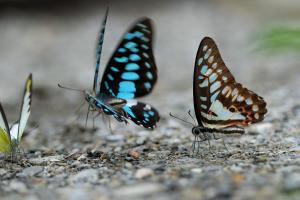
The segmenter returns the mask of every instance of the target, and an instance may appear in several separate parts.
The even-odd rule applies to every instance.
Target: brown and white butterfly
[[[233,76],[226,66],[214,41],[210,37],[205,37],[201,42],[196,57],[194,72],[194,79],[193,88],[194,106],[196,117],[198,122],[198,126],[193,127],[192,131],[196,141],[199,137],[203,140],[208,140],[208,133],[222,133],[224,134],[237,133],[243,134],[245,129],[241,128],[250,124],[259,122],[263,120],[264,116],[267,112],[266,103],[262,97],[244,87],[239,83],[236,82]]]

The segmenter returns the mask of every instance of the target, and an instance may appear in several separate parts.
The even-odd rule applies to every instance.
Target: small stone
[[[249,131],[255,131],[259,133],[263,133],[270,132],[274,130],[274,125],[271,123],[265,122],[267,123],[261,123],[255,124],[249,128]]]
[[[140,137],[136,140],[136,144],[141,145],[145,144],[146,142],[146,138],[144,137]]]
[[[292,173],[287,176],[287,177],[284,181],[284,187],[283,187],[286,192],[288,192],[295,191],[300,189],[300,178],[298,174]]]
[[[154,183],[142,183],[140,184],[128,186],[125,186],[118,189],[114,191],[114,196],[116,196],[116,199],[121,199],[119,198],[125,199],[134,198],[132,199],[137,199],[140,197],[152,195],[164,191],[164,187],[160,184]]]
[[[154,153],[148,153],[147,155],[148,159],[151,159],[149,160],[154,159],[155,159],[157,155]]]
[[[0,175],[1,177],[7,173],[7,170],[6,170],[2,168],[0,168]]]
[[[134,150],[130,150],[128,153],[128,155],[135,159],[136,160],[138,160],[140,156],[140,153]]]
[[[39,158],[33,158],[29,160],[30,163],[34,165],[47,165],[52,162],[59,162],[65,159],[63,157],[62,155],[58,155],[56,156],[51,156]]]
[[[262,163],[267,161],[268,159],[268,157],[263,155],[260,155],[255,157],[253,162],[256,163]]]
[[[86,154],[81,154],[83,155],[79,156],[77,160],[79,161],[83,161],[86,160],[87,156]]]
[[[152,169],[148,168],[140,168],[142,169],[138,169],[135,174],[135,176],[134,174],[135,178],[140,179],[146,178],[152,176],[154,173]]]
[[[94,169],[85,169],[87,170],[83,170],[71,177],[70,180],[71,182],[76,184],[77,183],[93,183],[91,184],[97,183],[98,179],[98,170]]]
[[[22,182],[15,180],[14,180],[10,182],[8,190],[9,189],[10,191],[14,191],[20,193],[26,193],[28,189],[27,189],[26,185]]]
[[[110,134],[112,135],[107,135],[106,138],[107,141],[110,142],[117,142],[124,141],[125,140],[125,136],[123,135],[114,135]]]
[[[16,175],[19,177],[30,177],[35,176],[42,172],[44,168],[45,167],[39,166],[30,166],[32,167],[28,167],[24,169],[22,169],[24,170]]]
[[[191,169],[191,172],[194,174],[198,174],[202,173],[203,170],[200,168],[195,168]]]

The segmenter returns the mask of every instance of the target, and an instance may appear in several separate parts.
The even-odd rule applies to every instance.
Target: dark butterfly
[[[192,131],[196,141],[209,139],[208,134],[211,133],[224,133],[222,134],[238,133],[243,134],[245,130],[241,127],[264,120],[264,116],[267,112],[266,103],[262,97],[244,87],[239,83],[237,83],[222,59],[216,44],[211,38],[205,37],[201,42],[196,57],[194,72],[193,93],[195,114],[199,125],[193,127]]]
[[[157,70],[152,50],[152,31],[151,20],[147,18],[143,18],[137,21],[124,35],[120,43],[110,59],[107,65],[100,83],[98,75],[100,64],[101,53],[103,44],[106,22],[108,13],[107,9],[98,40],[96,52],[96,65],[94,78],[93,91],[89,92],[85,91],[85,98],[89,105],[89,111],[96,111],[111,115],[120,122],[124,122],[127,123],[128,118],[138,125],[151,129],[155,128],[156,124],[159,120],[159,115],[156,109],[150,105],[135,100],[135,98],[141,97],[150,94],[157,80]]]

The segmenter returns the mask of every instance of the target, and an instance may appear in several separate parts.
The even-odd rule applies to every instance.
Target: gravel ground
[[[225,4],[220,1],[193,1],[137,2],[122,3],[114,1],[111,6],[111,15],[107,34],[103,59],[106,61],[124,30],[136,17],[145,15],[151,17],[156,24],[157,36],[155,52],[159,71],[159,81],[154,93],[142,101],[150,103],[160,110],[161,120],[157,129],[150,131],[131,125],[112,123],[113,134],[110,133],[107,123],[100,116],[96,121],[96,127],[92,129],[92,121],[89,121],[88,128],[84,129],[84,108],[78,117],[73,113],[83,97],[68,91],[61,91],[55,87],[58,82],[80,88],[87,88],[92,81],[93,67],[93,57],[94,37],[99,27],[99,22],[104,10],[103,4],[97,3],[90,5],[76,3],[70,8],[66,2],[60,6],[47,6],[40,5],[34,8],[8,5],[1,8],[0,17],[0,42],[2,47],[0,51],[0,68],[2,77],[0,81],[0,95],[10,122],[18,116],[20,96],[26,75],[32,71],[34,78],[34,97],[32,113],[26,136],[21,143],[25,153],[18,163],[6,163],[1,158],[0,179],[0,195],[3,200],[21,199],[30,200],[70,199],[74,200],[85,199],[228,199],[244,200],[253,199],[298,199],[300,194],[300,90],[296,87],[300,85],[298,56],[291,53],[275,55],[258,54],[254,51],[249,38],[264,26],[284,21],[291,21],[300,14],[295,11],[300,5],[291,0],[287,1],[294,6],[282,6],[281,1],[243,3],[231,0]],[[169,117],[170,111],[189,120],[186,112],[192,108],[192,92],[191,85],[194,59],[198,44],[204,35],[210,35],[216,39],[226,63],[238,80],[264,97],[268,104],[268,114],[263,122],[249,127],[244,135],[231,135],[224,137],[228,152],[220,139],[211,141],[211,150],[207,143],[200,143],[198,154],[193,154],[191,146],[193,139],[191,128]],[[130,8],[137,4],[141,9]],[[183,35],[190,38],[184,40]],[[130,10],[126,13],[124,7]]]

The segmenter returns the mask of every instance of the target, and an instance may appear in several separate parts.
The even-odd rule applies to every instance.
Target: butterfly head
[[[84,96],[86,101],[92,106],[95,104],[95,95],[94,95],[88,91],[86,90],[84,90]]]
[[[192,129],[192,134],[196,137],[200,135],[201,133],[201,128],[198,126],[194,126]]]

